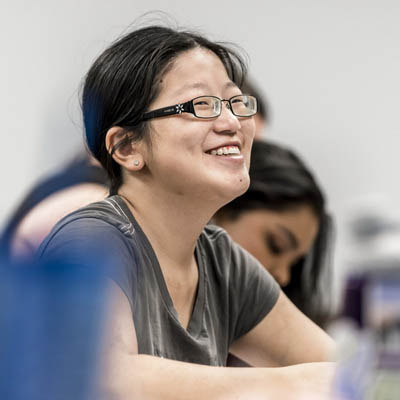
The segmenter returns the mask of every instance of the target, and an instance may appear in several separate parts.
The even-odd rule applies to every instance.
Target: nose
[[[284,287],[288,285],[290,281],[291,276],[290,269],[289,265],[280,264],[274,271],[273,275],[281,287]]]
[[[221,100],[223,101],[221,113],[214,121],[214,128],[216,132],[223,133],[228,133],[233,134],[241,128],[240,120],[234,115],[230,109],[229,101],[225,100]]]

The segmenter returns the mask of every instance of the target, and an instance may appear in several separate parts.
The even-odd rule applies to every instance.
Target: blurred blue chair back
[[[15,400],[87,400],[96,398],[96,381],[99,371],[99,359],[105,312],[106,299],[104,281],[88,269],[80,268],[59,260],[48,260],[27,265],[10,265],[5,261],[0,263],[0,399]]]

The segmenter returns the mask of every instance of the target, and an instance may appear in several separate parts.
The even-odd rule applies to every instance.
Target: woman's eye
[[[207,107],[211,106],[211,104],[210,100],[203,98],[201,99],[199,99],[194,102],[193,101],[193,105],[196,107],[197,106],[209,106]]]
[[[278,242],[276,238],[272,235],[267,235],[266,240],[267,246],[271,253],[275,255],[281,255],[285,250]]]

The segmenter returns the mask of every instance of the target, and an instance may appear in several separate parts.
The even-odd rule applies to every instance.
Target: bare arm
[[[30,258],[35,252],[44,238],[49,234],[51,230],[58,221],[65,216],[81,207],[85,206],[92,202],[99,201],[105,198],[107,194],[107,190],[103,185],[92,183],[83,183],[62,190],[53,194],[41,202],[28,213],[19,224],[11,244],[11,254],[14,259]]]
[[[234,343],[230,350],[235,355],[256,367],[277,366],[286,366],[303,363],[317,362],[334,361],[335,351],[335,345],[332,339],[320,328],[296,308],[282,291],[276,304],[269,314],[255,327],[249,332]]]
[[[105,360],[104,375],[101,380],[106,398],[153,400],[161,400],[213,399],[218,400],[239,399],[271,399],[290,400],[298,399],[301,394],[306,395],[310,393],[322,396],[327,394],[333,369],[331,363],[319,363],[280,368],[226,368],[205,366],[164,359],[152,356],[138,354],[136,335],[129,304],[125,296],[115,284],[111,282],[112,305],[110,309],[110,317],[105,348],[107,349]]]

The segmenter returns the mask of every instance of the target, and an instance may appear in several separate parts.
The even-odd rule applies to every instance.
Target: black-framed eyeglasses
[[[222,111],[222,103],[226,102],[229,109],[235,116],[242,117],[250,117],[256,114],[257,110],[257,100],[254,96],[241,94],[234,96],[229,99],[221,99],[215,96],[199,96],[187,102],[161,108],[143,114],[141,121],[145,121],[150,119],[184,113],[184,112],[193,114],[198,118],[202,118],[206,119],[218,117]]]

